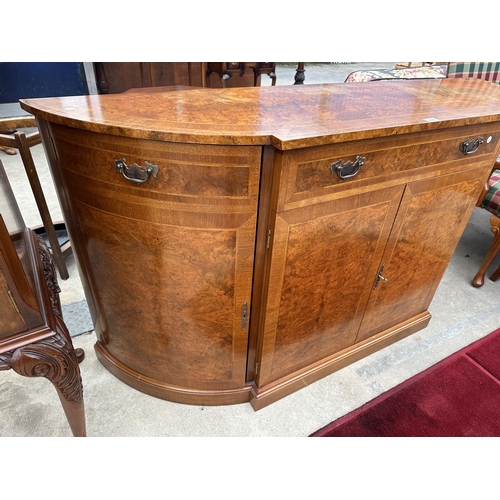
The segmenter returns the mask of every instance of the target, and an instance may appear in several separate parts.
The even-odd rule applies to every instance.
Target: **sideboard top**
[[[400,134],[500,120],[500,85],[476,79],[428,79],[388,81],[217,89],[197,89],[166,91],[153,88],[149,91],[114,94],[20,100],[21,107],[39,118],[72,127],[103,133],[155,140],[208,144],[271,145],[283,150],[375,137],[391,134]]]

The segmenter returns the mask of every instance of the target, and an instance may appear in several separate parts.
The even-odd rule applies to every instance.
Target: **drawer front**
[[[384,187],[467,169],[483,161],[493,164],[499,149],[500,123],[458,128],[443,131],[412,134],[405,137],[393,136],[385,138],[283,152],[279,193],[275,209],[279,211],[297,208],[324,201],[356,192],[360,193],[375,186]]]
[[[111,192],[113,198],[137,199],[140,204],[147,198],[157,205],[183,210],[193,206],[208,208],[212,212],[227,213],[252,211],[258,196],[261,147],[255,146],[224,146],[192,145],[126,138],[83,131],[76,131],[53,124],[51,128],[58,158],[63,160],[63,168],[78,178],[83,188],[93,186],[92,191],[105,190]]]

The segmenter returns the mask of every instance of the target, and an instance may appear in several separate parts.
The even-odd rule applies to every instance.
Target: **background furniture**
[[[203,87],[205,81],[202,63],[179,62],[93,62],[96,78],[96,82],[98,90],[100,94],[108,94],[121,93],[132,88],[181,85],[194,86]]]
[[[94,65],[97,87],[100,94],[121,93],[129,89],[134,88],[164,86],[188,86],[217,88],[224,87],[236,87],[260,85],[260,78],[262,74],[268,74],[273,80],[273,86],[275,81],[275,63],[245,63],[189,62],[97,62]],[[231,78],[232,75],[237,75],[237,77]]]
[[[210,77],[212,73],[218,74],[221,80],[221,85],[224,89],[231,78],[234,75],[240,78],[244,76],[245,72],[249,70],[253,71],[254,78],[253,83],[254,86],[260,86],[260,79],[263,74],[268,75],[272,81],[272,86],[274,86],[276,82],[276,62],[207,62],[205,71],[206,79],[206,87],[212,87]]]
[[[78,364],[83,358],[84,354],[82,350],[73,348],[72,341],[62,318],[56,275],[49,252],[42,238],[36,236],[34,232],[25,227],[22,217],[7,179],[2,163],[0,161],[0,318],[0,370],[13,369],[16,373],[28,377],[45,377],[55,386],[74,436],[86,436],[82,382]]]
[[[393,70],[387,70],[383,69],[379,70],[362,70],[353,72],[346,77],[346,82],[362,82],[397,79],[445,78],[447,74],[447,64],[442,64],[440,65],[429,65],[418,67],[397,68]]]
[[[480,287],[484,285],[485,275],[489,267],[500,250],[500,162],[497,161],[487,182],[480,196],[476,205],[490,212],[491,216],[490,220],[491,230],[494,235],[494,239],[490,248],[484,260],[472,281],[473,286]],[[500,267],[489,277],[493,281],[497,281],[500,276]]]
[[[412,68],[416,67],[429,66],[434,64],[438,64],[440,63],[426,62],[404,62],[402,63],[396,63],[395,68],[395,69]]]
[[[294,85],[300,85],[304,83],[305,79],[305,63],[303,62],[299,62],[298,65],[295,76],[294,77]]]
[[[408,63],[408,66],[399,65],[393,70],[378,70],[356,71],[347,76],[346,82],[360,82],[381,80],[394,79],[433,78],[477,78],[496,83],[500,83],[500,62],[449,62],[447,63],[438,63],[434,64],[428,63],[416,66],[412,63]]]
[[[498,170],[500,167],[500,162],[497,161],[492,171],[492,174],[478,200],[476,205],[487,210],[492,214],[490,219],[491,229],[494,235],[494,240],[484,260],[472,281],[473,286],[478,287],[483,286],[486,272],[500,249],[500,221],[499,217],[498,203],[500,196],[500,185],[498,175]],[[449,62],[447,66],[447,78],[476,78],[500,84],[500,62]],[[489,277],[493,281],[497,281],[500,276],[500,269],[498,269]]]
[[[449,62],[447,65],[447,78],[477,78],[496,83],[500,83],[500,62]]]
[[[256,410],[426,326],[431,318],[428,308],[500,149],[500,87],[484,81],[445,78],[355,85],[338,84],[310,86],[307,92],[297,86],[221,89],[152,93],[138,92],[87,99],[75,97],[21,101],[22,108],[36,116],[75,251],[97,337],[96,354],[104,366],[124,382],[148,394],[187,404],[231,404],[249,401]]]
[[[35,230],[40,234],[46,234],[51,252],[53,256],[54,262],[60,274],[61,279],[66,280],[69,276],[66,264],[65,259],[71,252],[70,240],[66,237],[63,242],[59,242],[57,230],[64,230],[64,223],[58,223],[54,224],[51,217],[33,159],[30,148],[42,142],[38,130],[27,135],[23,132],[16,131],[12,135],[0,134],[0,146],[13,148],[18,150],[35,199],[42,222],[42,227]],[[20,117],[16,118],[0,119],[0,129],[3,130],[21,128],[28,128],[35,127],[36,123],[34,117]]]

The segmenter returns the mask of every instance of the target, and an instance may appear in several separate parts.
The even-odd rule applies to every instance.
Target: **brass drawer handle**
[[[147,181],[151,175],[155,178],[157,178],[159,170],[159,167],[147,161],[144,162],[146,167],[145,169],[141,168],[138,164],[134,163],[128,167],[126,164],[125,159],[115,159],[114,163],[119,173],[121,173],[125,179],[137,184],[141,184]]]
[[[332,163],[330,167],[330,171],[331,175],[337,174],[340,179],[348,179],[353,177],[357,175],[364,164],[367,158],[361,156],[357,156],[355,162],[349,160],[342,166],[342,159]]]
[[[460,143],[460,150],[465,154],[463,155],[468,155],[472,154],[477,151],[479,147],[484,141],[482,136],[478,136],[476,140],[472,140],[468,139],[465,140]]]

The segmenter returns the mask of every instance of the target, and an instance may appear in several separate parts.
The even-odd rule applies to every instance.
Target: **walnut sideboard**
[[[22,100],[22,108],[36,116],[97,334],[96,354],[104,366],[125,383],[148,394],[182,403],[212,405],[250,402],[256,410],[426,326],[431,316],[427,310],[500,149],[500,86],[475,79],[430,80],[222,89],[207,89]]]

